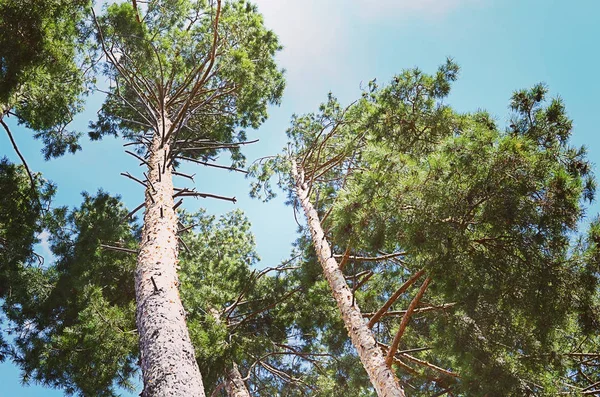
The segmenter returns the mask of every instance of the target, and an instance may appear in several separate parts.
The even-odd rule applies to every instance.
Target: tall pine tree
[[[137,154],[145,168],[143,184],[145,188],[145,213],[135,277],[137,310],[137,326],[140,338],[141,364],[144,381],[144,396],[181,395],[204,395],[203,386],[185,321],[185,315],[178,292],[178,221],[175,212],[175,198],[189,196],[228,199],[214,194],[197,192],[193,189],[174,189],[173,182],[176,167],[183,160],[217,166],[209,161],[211,156],[224,149],[230,149],[235,167],[244,162],[238,147],[245,143],[245,134],[240,128],[257,127],[265,120],[268,103],[278,103],[283,87],[282,73],[275,65],[274,56],[279,47],[276,36],[265,28],[261,17],[254,6],[244,1],[190,1],[151,1],[144,10],[129,2],[110,5],[105,14],[95,19],[98,41],[107,59],[106,73],[111,79],[112,85],[91,138],[99,138],[106,134],[120,135],[139,147]]]

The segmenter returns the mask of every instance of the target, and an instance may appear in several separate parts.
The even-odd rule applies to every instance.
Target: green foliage
[[[47,217],[46,226],[50,234],[51,249],[57,259],[52,266],[21,268],[11,274],[12,293],[6,300],[3,309],[15,330],[11,335],[15,346],[6,352],[24,370],[24,382],[34,382],[62,389],[68,394],[114,396],[118,391],[116,387],[133,388],[131,381],[138,368],[138,353],[133,282],[135,255],[100,248],[101,243],[136,250],[139,234],[138,226],[122,222],[127,212],[120,200],[100,191],[95,197],[85,194],[82,205],[78,209],[57,208]],[[262,366],[257,360],[292,374],[299,374],[302,364],[287,358],[286,348],[293,321],[297,314],[294,301],[299,292],[294,281],[271,272],[251,270],[259,261],[249,223],[239,210],[217,219],[202,212],[182,215],[182,222],[188,229],[183,238],[190,251],[181,256],[181,292],[191,336],[207,390],[215,389],[235,361],[245,375],[251,370],[249,384],[257,390],[281,390],[289,387]]]
[[[152,130],[159,131],[162,114],[175,124],[170,134],[163,133],[164,138],[184,150],[182,142],[204,142],[207,147],[186,152],[186,156],[198,159],[208,159],[218,151],[206,142],[227,143],[245,141],[245,133],[237,128],[256,128],[267,118],[267,106],[271,103],[278,103],[284,86],[282,73],[275,64],[274,55],[281,48],[274,33],[266,29],[256,7],[245,1],[227,1],[219,8],[204,1],[158,1],[150,3],[140,24],[130,2],[112,4],[98,20],[97,40],[107,52],[110,61],[105,70],[114,84],[90,133],[91,139],[99,139],[105,135],[123,135],[126,139],[138,140],[141,133]],[[244,159],[236,145],[228,148],[236,165],[240,165]],[[118,60],[113,54],[118,52]]]
[[[38,259],[33,250],[33,245],[38,242],[37,236],[42,230],[41,216],[45,206],[48,204],[54,193],[54,187],[43,180],[38,174],[35,178],[36,184],[36,193],[32,192],[31,184],[24,168],[10,163],[6,158],[0,160],[0,206],[0,298],[4,298],[10,291],[13,274],[25,266],[35,263]]]
[[[89,0],[1,0],[0,5],[0,103],[2,107],[2,118],[7,114],[15,116],[20,124],[36,131],[35,138],[41,139],[45,144],[43,152],[46,159],[63,155],[66,151],[73,152],[81,148],[77,142],[80,134],[67,130],[66,127],[83,105],[82,97],[86,92],[89,79],[83,66],[90,62],[84,52],[85,46],[85,30],[83,23],[86,9],[90,6]]]
[[[6,315],[20,331],[12,334],[16,344],[11,357],[24,371],[24,380],[64,389],[69,394],[115,396],[114,384],[131,389],[130,378],[136,369],[137,337],[135,329],[132,279],[135,260],[126,254],[100,250],[99,241],[119,241],[125,246],[136,246],[130,227],[121,221],[127,213],[119,200],[100,191],[96,196],[84,195],[84,201],[80,208],[72,211],[62,208],[55,209],[47,221],[52,252],[56,257],[56,263],[42,268],[24,268],[12,282],[21,289],[7,298],[4,305]]]
[[[314,204],[325,221],[337,253],[343,253],[348,246],[358,256],[378,256],[382,252],[405,252],[400,261],[356,262],[347,265],[348,273],[375,272],[369,283],[356,294],[363,311],[376,311],[407,278],[423,267],[434,282],[425,295],[427,305],[455,304],[452,309],[414,316],[399,349],[428,348],[414,354],[421,359],[461,374],[457,379],[420,366],[412,372],[399,368],[398,375],[413,386],[413,395],[425,395],[448,388],[460,395],[553,395],[566,390],[559,377],[568,377],[577,368],[569,356],[597,321],[598,267],[594,240],[596,224],[592,225],[590,238],[577,244],[578,228],[585,214],[585,202],[594,199],[595,184],[585,149],[569,146],[572,125],[559,98],[546,102],[547,89],[542,85],[514,93],[511,103],[513,117],[508,131],[501,131],[488,113],[457,114],[444,102],[459,68],[450,60],[433,75],[427,75],[416,69],[403,72],[382,88],[371,82],[360,100],[343,109],[331,94],[318,113],[293,118],[290,130],[291,154],[301,164]],[[389,345],[399,323],[398,317],[386,317],[375,328],[378,340]],[[320,338],[329,349],[341,352],[343,332],[337,339]],[[408,293],[395,303],[396,308],[406,309],[414,293]],[[275,170],[271,163],[259,172],[267,176]],[[562,343],[566,334],[574,344]],[[306,265],[304,271],[310,273],[314,265]],[[335,330],[332,322],[324,329]]]
[[[29,267],[38,265],[44,261],[34,252],[33,247],[38,241],[37,236],[42,231],[43,225],[40,220],[45,208],[49,203],[54,193],[54,187],[43,180],[39,174],[35,176],[35,191],[33,190],[27,173],[24,167],[12,164],[5,158],[1,158],[0,163],[0,214],[0,299],[4,299],[19,291],[20,273]],[[0,362],[5,359],[9,351],[9,346],[0,334]]]

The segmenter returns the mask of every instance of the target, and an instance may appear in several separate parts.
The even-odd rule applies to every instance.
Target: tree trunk
[[[173,185],[171,167],[167,167],[170,148],[168,144],[161,145],[162,127],[154,134],[151,154],[148,160],[148,178],[145,196],[145,211],[141,245],[135,275],[135,283],[137,310],[136,317],[140,340],[141,365],[144,385],[143,397],[183,396],[188,397],[205,396],[201,376],[186,324],[184,311],[179,294],[177,238],[178,219],[174,210]],[[165,119],[164,129],[168,130],[171,122]]]
[[[296,193],[304,211],[318,258],[342,316],[346,329],[375,390],[380,397],[405,397],[404,392],[391,368],[386,365],[385,356],[377,344],[372,332],[364,321],[360,310],[337,262],[333,255],[329,244],[325,237],[317,212],[312,205],[308,196],[308,188],[305,184],[303,170],[299,169],[295,161],[293,161],[292,170]]]
[[[232,369],[227,373],[227,377],[225,381],[225,386],[228,397],[250,397],[250,394],[241,375],[237,366],[234,362]]]

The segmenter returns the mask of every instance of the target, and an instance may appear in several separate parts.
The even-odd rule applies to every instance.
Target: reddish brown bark
[[[415,296],[409,305],[409,306],[401,321],[399,328],[390,348],[387,354],[386,361],[389,366],[391,366],[393,362],[395,354],[399,345],[400,340],[413,313],[421,299],[432,279],[428,277],[424,282]]]

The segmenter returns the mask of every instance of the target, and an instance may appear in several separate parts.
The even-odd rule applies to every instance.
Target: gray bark
[[[225,381],[225,386],[228,397],[251,397],[237,366],[234,362],[232,369],[227,373],[227,377]]]
[[[145,196],[146,209],[142,234],[142,240],[135,273],[135,283],[137,310],[136,318],[140,339],[141,364],[144,386],[142,397],[156,397],[175,396],[188,397],[205,396],[202,380],[186,324],[184,311],[179,294],[178,287],[177,217],[174,209],[172,171],[169,167],[165,169],[165,159],[169,157],[169,144],[161,146],[160,127],[152,140],[152,152],[149,158],[148,181]],[[170,122],[166,119],[164,127],[168,130]]]
[[[404,392],[391,368],[387,366],[385,356],[376,341],[372,332],[368,327],[357,304],[354,300],[352,292],[346,282],[344,275],[332,253],[331,248],[324,234],[317,212],[311,203],[308,194],[308,189],[304,182],[303,170],[299,169],[295,161],[293,161],[292,170],[296,193],[305,214],[315,249],[324,274],[332,291],[335,300],[342,315],[343,321],[353,344],[375,390],[380,397],[405,397]]]

